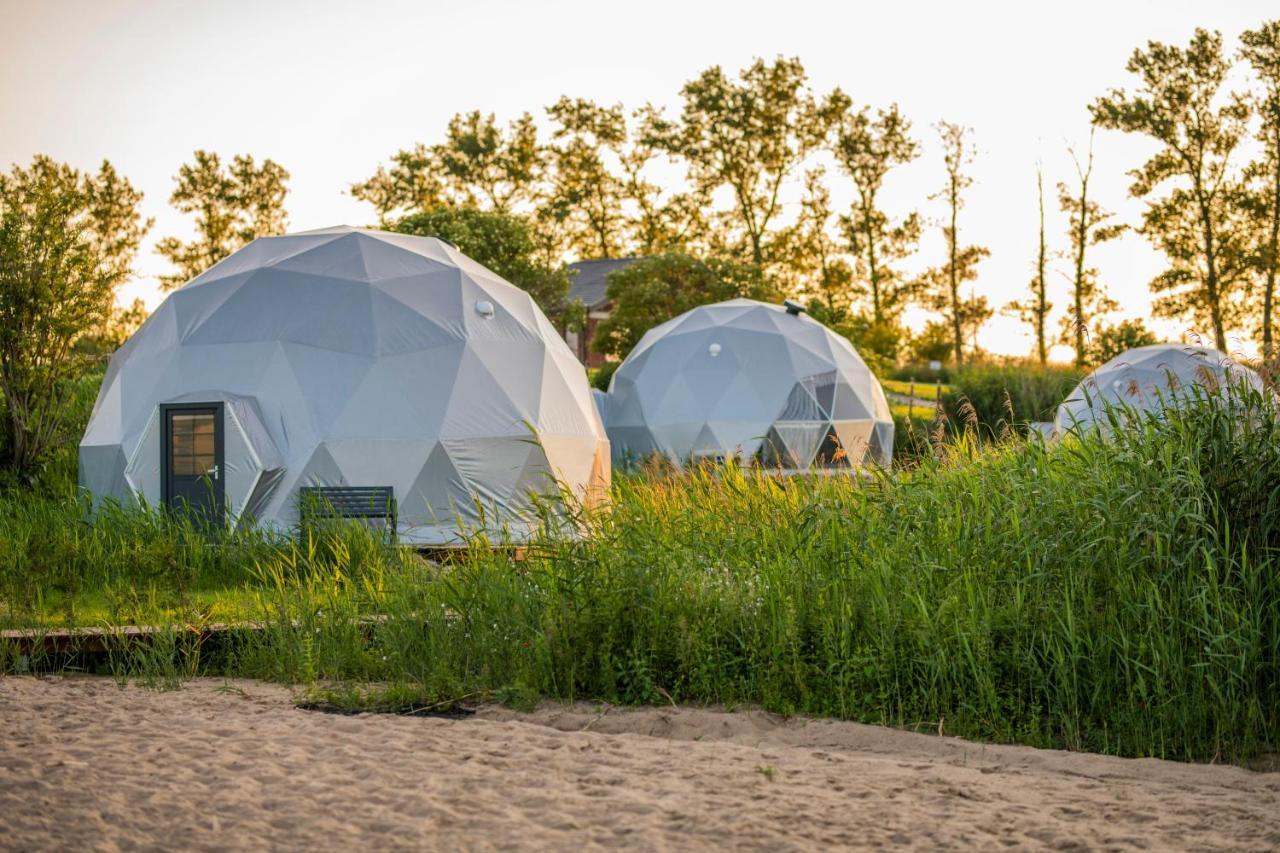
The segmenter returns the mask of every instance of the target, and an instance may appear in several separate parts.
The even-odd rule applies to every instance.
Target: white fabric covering
[[[598,498],[608,489],[608,443],[582,367],[530,296],[439,240],[343,227],[254,241],[172,294],[112,359],[81,446],[81,484],[99,498],[159,500],[158,406],[176,402],[223,402],[227,477],[224,485],[230,516],[286,528],[297,520],[297,490],[303,486],[392,486],[398,503],[401,540],[418,544],[456,543],[459,526],[480,527],[479,499],[490,531],[506,526],[517,540],[528,532],[529,491],[552,489],[552,475],[585,497]]]
[[[879,382],[848,341],[806,315],[789,313],[781,307],[744,298],[696,308],[649,331],[614,373],[605,412],[615,460],[639,460],[657,452],[682,465],[694,458],[739,456],[786,470],[807,470],[812,466],[847,468],[872,460],[888,465],[892,454],[894,426],[891,411]]]
[[[1257,389],[1263,389],[1262,380],[1255,371],[1238,363],[1219,351],[1201,346],[1182,344],[1157,344],[1129,350],[1105,363],[1084,379],[1058,408],[1054,422],[1054,436],[1061,436],[1068,431],[1109,427],[1108,408],[1126,407],[1139,412],[1159,411],[1186,398],[1194,385],[1216,393],[1237,382],[1244,382]]]

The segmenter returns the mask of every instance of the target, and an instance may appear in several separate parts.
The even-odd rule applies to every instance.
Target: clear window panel
[[[211,470],[215,463],[215,415],[203,413],[180,413],[171,415],[170,438],[171,473],[178,476],[200,476]]]

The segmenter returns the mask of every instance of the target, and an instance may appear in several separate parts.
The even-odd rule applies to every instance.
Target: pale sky
[[[648,101],[678,113],[680,85],[715,63],[734,73],[757,57],[799,56],[819,93],[839,85],[858,105],[898,103],[924,145],[924,157],[890,176],[883,200],[891,213],[942,214],[927,197],[942,184],[942,164],[931,123],[943,119],[973,126],[979,153],[961,226],[961,239],[991,247],[976,288],[997,307],[1023,295],[1032,271],[1036,240],[1035,167],[1045,164],[1050,248],[1066,249],[1065,218],[1058,212],[1053,184],[1074,174],[1065,146],[1088,141],[1088,103],[1111,87],[1133,85],[1123,67],[1132,50],[1149,39],[1185,43],[1195,26],[1220,29],[1234,51],[1238,33],[1280,13],[1273,2],[1079,2],[1068,4],[923,2],[895,3],[729,3],[471,2],[144,2],[133,0],[34,3],[27,0],[0,0],[0,169],[43,153],[89,170],[106,157],[145,194],[143,211],[157,221],[139,257],[140,278],[121,289],[123,303],[142,295],[152,307],[162,298],[154,281],[168,266],[153,250],[159,237],[190,235],[191,223],[167,205],[175,173],[196,148],[273,158],[292,173],[287,204],[290,230],[373,222],[374,212],[347,192],[399,148],[441,140],[448,119],[460,110],[494,112],[503,122],[528,109],[546,127],[544,108],[563,94],[636,108]],[[1097,249],[1094,260],[1124,316],[1149,316],[1148,282],[1162,262],[1139,235]],[[1153,149],[1146,140],[1100,131],[1095,147],[1096,198],[1128,223],[1138,223],[1143,204],[1128,198],[1126,173]],[[1029,330],[1013,318],[996,316],[980,334],[981,345],[997,353],[1025,354],[1032,348]],[[932,227],[912,267],[940,262],[942,241]],[[1056,321],[1067,301],[1067,280],[1058,273],[1051,280]],[[848,203],[848,183],[831,170],[833,201]],[[1175,338],[1189,331],[1184,323],[1157,323],[1158,331]],[[1230,349],[1252,349],[1238,334]]]

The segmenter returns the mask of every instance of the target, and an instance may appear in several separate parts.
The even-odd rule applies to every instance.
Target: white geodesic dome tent
[[[1058,408],[1054,422],[1054,436],[1095,428],[1110,428],[1109,408],[1119,417],[1124,417],[1123,408],[1138,412],[1157,412],[1186,398],[1197,387],[1212,393],[1218,393],[1237,383],[1243,382],[1256,389],[1263,389],[1261,377],[1253,370],[1238,363],[1219,351],[1201,346],[1184,344],[1158,344],[1131,349],[1108,361],[1086,377]]]
[[[173,293],[113,357],[80,448],[80,483],[97,498],[138,499],[157,506],[206,493],[224,523],[288,527],[297,522],[301,487],[391,488],[398,510],[398,536],[405,543],[430,545],[455,543],[461,526],[472,529],[505,525],[515,539],[527,533],[531,492],[548,492],[553,476],[588,500],[603,499],[609,479],[608,445],[582,366],[529,295],[437,239],[342,227],[254,241]]]
[[[748,299],[737,299],[693,309],[649,331],[613,374],[608,397],[606,427],[616,461],[637,461],[658,453],[681,465],[699,459],[736,457],[791,471],[819,468],[848,468],[869,462],[890,463],[895,424],[880,384],[848,341],[801,312]]]

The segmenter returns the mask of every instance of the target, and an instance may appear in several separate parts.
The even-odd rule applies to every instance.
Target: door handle
[[[216,464],[205,473],[212,479],[216,481],[219,475],[219,465]]]

